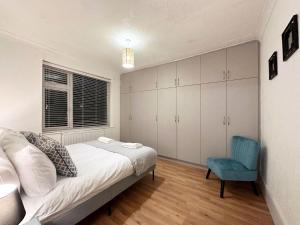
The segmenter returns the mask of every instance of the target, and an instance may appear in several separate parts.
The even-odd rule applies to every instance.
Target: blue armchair
[[[206,179],[208,179],[211,171],[220,178],[221,182],[220,197],[223,198],[224,194],[225,180],[236,181],[247,181],[251,182],[254,193],[258,195],[255,182],[257,178],[257,162],[259,151],[259,144],[254,140],[243,137],[237,136],[232,137],[231,150],[231,158],[223,158],[209,157],[207,160],[208,171],[207,172]]]

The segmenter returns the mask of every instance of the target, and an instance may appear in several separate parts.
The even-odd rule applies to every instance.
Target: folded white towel
[[[107,144],[112,142],[113,140],[113,139],[101,136],[101,137],[98,138],[98,141],[102,142]]]
[[[139,143],[123,143],[122,146],[126,148],[135,149],[142,147],[143,147],[143,145]]]

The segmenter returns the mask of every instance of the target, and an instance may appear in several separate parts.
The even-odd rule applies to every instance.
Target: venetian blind
[[[108,87],[108,82],[78,74],[74,74],[73,77],[73,127],[85,127],[96,126],[107,125],[108,117],[107,113],[108,109],[107,99]]]
[[[70,128],[82,128],[108,125],[109,116],[108,112],[109,112],[108,106],[109,102],[109,88],[110,82],[93,77],[59,69],[45,64],[43,68],[44,86],[44,129],[50,129],[54,130]]]

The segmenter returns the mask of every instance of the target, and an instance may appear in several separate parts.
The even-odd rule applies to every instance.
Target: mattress
[[[157,157],[157,152],[153,149],[149,147],[145,146],[135,149],[131,149],[123,147],[122,144],[124,142],[114,141],[110,142],[112,143],[104,143],[97,140],[93,141],[91,141],[84,143],[101,149],[120,154],[130,159],[132,165],[135,170],[135,174],[138,176],[142,174],[155,164]]]
[[[35,217],[41,221],[50,219],[58,216],[75,207],[85,201],[101,192],[121,180],[133,174],[134,170],[129,159],[127,157],[88,145],[82,143],[66,146],[72,159],[76,166],[78,173],[77,177],[66,177],[58,176],[58,180],[55,188],[46,195],[41,197],[37,197],[33,198],[28,196],[23,193],[21,196],[26,211],[26,215],[21,224],[26,222]]]

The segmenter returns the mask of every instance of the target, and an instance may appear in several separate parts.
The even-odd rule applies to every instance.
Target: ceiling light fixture
[[[125,68],[133,68],[134,66],[134,50],[129,46],[131,41],[132,40],[128,39],[125,41],[128,43],[126,48],[124,50],[123,48],[122,62],[122,66]]]

